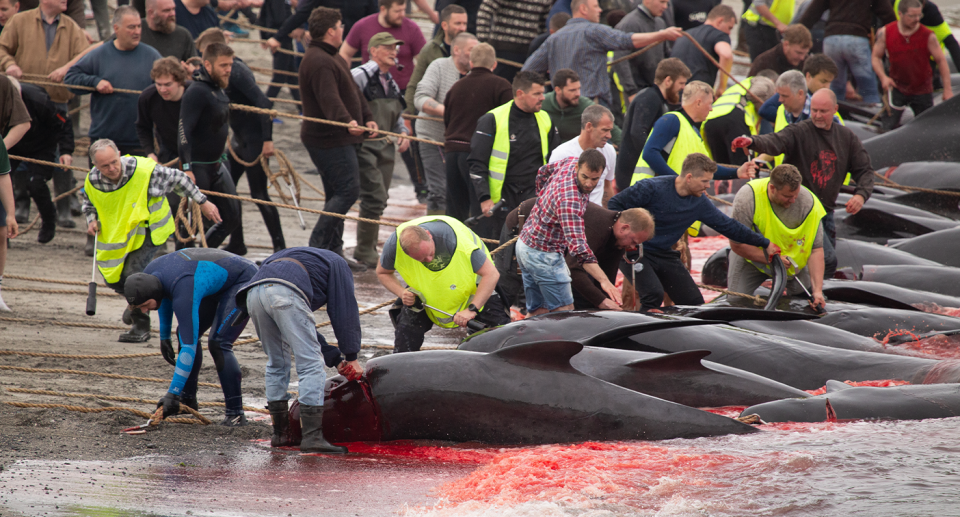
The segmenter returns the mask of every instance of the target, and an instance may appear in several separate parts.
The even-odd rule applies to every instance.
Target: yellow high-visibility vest
[[[792,277],[805,267],[809,259],[820,223],[826,212],[819,200],[805,186],[800,188],[810,193],[814,204],[801,225],[793,229],[787,227],[774,212],[767,190],[771,178],[763,178],[750,181],[747,185],[753,189],[755,206],[753,220],[758,232],[780,247],[782,255],[789,258],[793,264],[787,268],[788,275]],[[748,260],[752,264],[765,273],[770,274],[768,264],[761,264]]]
[[[423,296],[425,303],[449,313],[454,314],[467,308],[476,292],[480,277],[473,270],[471,256],[474,251],[482,248],[489,261],[490,256],[485,245],[475,233],[458,220],[445,216],[425,216],[404,223],[397,228],[395,269],[413,291]],[[411,258],[404,252],[400,244],[400,235],[406,227],[440,220],[447,224],[454,230],[457,240],[457,246],[448,265],[440,271],[432,271],[422,263]],[[454,328],[458,326],[451,317],[424,307],[431,322],[445,328]]]
[[[684,161],[689,154],[701,153],[711,157],[711,153],[694,127],[681,112],[668,112],[663,117],[672,116],[679,120],[680,128],[678,135],[665,149],[668,153],[667,164],[675,173],[679,175]],[[635,168],[631,181],[631,185],[642,180],[654,177],[655,173],[644,160],[641,151],[641,155]],[[702,222],[696,221],[688,229],[688,233],[692,236],[698,236]]]
[[[770,7],[771,13],[779,20],[783,23],[789,25],[794,15],[795,5],[795,0],[774,0]],[[752,25],[756,25],[759,22],[771,27],[774,27],[767,19],[761,16],[753,4],[743,15],[742,18]]]
[[[624,89],[619,78],[619,75],[610,67],[610,72],[618,92],[620,103],[621,112],[625,115],[627,112],[628,104]],[[610,64],[614,58],[614,51],[607,51],[607,63]]]
[[[114,191],[104,192],[95,188],[87,176],[83,190],[97,211],[100,227],[96,258],[97,265],[106,282],[115,283],[119,281],[126,256],[133,251],[140,248],[144,241],[147,229],[151,231],[151,242],[158,246],[164,243],[174,230],[175,226],[169,204],[165,196],[157,197],[148,197],[148,189],[151,176],[158,163],[146,157],[134,157],[137,163],[135,171],[126,184]]]
[[[509,113],[515,101],[510,101],[489,111],[494,117],[496,124],[496,131],[493,146],[488,164],[489,176],[488,182],[491,202],[495,203],[500,200],[510,152]],[[552,124],[549,114],[541,110],[534,114],[539,128],[543,159],[545,164],[548,157],[549,133]]]

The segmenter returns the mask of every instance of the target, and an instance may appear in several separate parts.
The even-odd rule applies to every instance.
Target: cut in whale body
[[[367,363],[366,382],[369,388],[369,398],[357,397],[358,388],[349,388],[355,381],[331,388],[325,404],[324,433],[333,442],[357,441],[357,437],[342,431],[359,427],[343,416],[348,414],[376,415],[360,425],[370,425],[375,420],[380,433],[362,432],[367,439],[379,434],[378,440],[420,439],[480,442],[494,444],[536,444],[578,442],[588,440],[651,440],[751,433],[757,430],[737,421],[633,391],[584,374],[573,367],[570,360],[584,348],[576,342],[550,341],[511,346],[491,353],[456,351],[428,351],[379,357]],[[368,407],[370,411],[356,411],[355,405]]]
[[[852,387],[837,381],[829,381],[826,394],[801,400],[795,399],[770,402],[750,407],[743,411],[743,415],[757,414],[765,423],[782,422],[818,422],[829,421],[832,410],[834,420],[880,419],[914,420],[960,416],[960,384],[909,385],[889,387]]]

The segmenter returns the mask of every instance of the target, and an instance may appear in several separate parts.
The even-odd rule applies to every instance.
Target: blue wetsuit
[[[152,261],[143,272],[157,277],[163,285],[164,295],[158,309],[161,339],[171,339],[172,316],[177,316],[180,348],[173,378],[168,391],[185,399],[195,399],[202,355],[197,353],[199,336],[209,330],[208,347],[215,362],[225,399],[227,415],[242,415],[241,376],[239,365],[232,351],[232,345],[247,323],[246,317],[230,325],[238,312],[235,301],[237,291],[254,277],[258,269],[253,262],[225,251],[208,248],[189,248],[172,253]]]

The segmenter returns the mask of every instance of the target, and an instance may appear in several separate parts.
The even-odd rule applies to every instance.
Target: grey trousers
[[[435,145],[425,144],[420,144],[419,150],[425,173],[428,191],[428,198],[427,207],[428,211],[445,211],[446,207],[446,167],[443,148]]]
[[[771,277],[732,251],[729,255],[728,276],[728,290],[739,293],[752,294],[765,281]],[[787,283],[787,295],[792,296],[806,295],[798,280],[810,290],[811,284],[809,269],[805,267],[799,271],[796,277],[790,278]]]

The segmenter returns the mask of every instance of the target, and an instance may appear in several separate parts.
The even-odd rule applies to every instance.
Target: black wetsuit
[[[193,172],[199,189],[236,195],[235,185],[222,159],[228,134],[228,124],[230,113],[229,100],[225,92],[210,77],[202,66],[194,75],[194,82],[187,88],[182,97],[178,133],[178,151],[183,170]],[[205,233],[208,247],[218,247],[240,222],[240,202],[214,195],[209,198],[218,208],[222,222],[210,225]]]
[[[268,185],[266,175],[258,159],[261,153],[264,141],[272,141],[272,117],[240,110],[233,110],[228,122],[233,132],[232,147],[234,152],[242,161],[255,164],[247,167],[235,159],[232,154],[227,155],[233,183],[236,185],[246,170],[251,197],[267,201],[271,200],[267,190]],[[257,85],[253,73],[241,59],[234,58],[229,84],[225,91],[231,103],[247,105],[267,109],[272,108],[273,104]],[[276,207],[264,205],[257,205],[271,238],[275,252],[285,248],[285,244],[279,214]],[[244,240],[242,222],[238,220],[238,225],[231,235],[230,244],[226,249],[236,252],[244,248]]]

